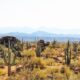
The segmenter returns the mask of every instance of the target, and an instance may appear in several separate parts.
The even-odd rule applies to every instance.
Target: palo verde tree
[[[71,60],[71,46],[69,40],[66,45],[65,54],[65,62],[68,66],[70,64]]]

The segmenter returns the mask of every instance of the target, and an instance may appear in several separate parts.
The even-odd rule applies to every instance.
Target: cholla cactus
[[[68,66],[70,64],[71,60],[71,53],[70,42],[68,40],[67,46],[65,50],[65,62]]]
[[[8,67],[8,76],[12,75],[11,74],[11,65],[15,62],[16,56],[15,54],[13,58],[12,55],[10,48],[11,48],[10,38],[8,41],[8,53],[6,53],[5,49],[4,52],[4,61],[5,63]]]

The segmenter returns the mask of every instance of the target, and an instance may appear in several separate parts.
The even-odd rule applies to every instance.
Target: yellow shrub
[[[23,55],[27,56],[28,57],[29,56],[34,57],[32,56],[36,56],[35,51],[34,51],[30,49],[29,50],[25,50],[23,51]]]
[[[4,74],[5,74],[0,68],[0,76]]]
[[[51,58],[51,57],[59,55],[59,52],[56,50],[52,48],[47,47],[44,51],[43,53],[42,51],[42,56],[43,56],[47,58]]]

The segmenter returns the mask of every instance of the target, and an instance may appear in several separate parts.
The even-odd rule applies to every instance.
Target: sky
[[[18,32],[31,33],[37,31],[45,31],[50,33],[67,34],[80,34],[80,0],[0,0],[0,33],[14,32]]]

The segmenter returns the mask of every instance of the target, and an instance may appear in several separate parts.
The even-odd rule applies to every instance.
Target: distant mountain
[[[0,34],[1,38],[3,36],[14,36],[20,39],[21,41],[22,37],[26,42],[26,40],[33,41],[37,39],[42,39],[46,40],[51,41],[55,39],[59,41],[63,41],[70,40],[72,41],[77,40],[79,41],[80,39],[80,35],[76,34],[55,34],[42,31],[35,31],[37,32],[29,33],[31,34],[25,33],[13,32],[2,34]]]
[[[38,31],[36,32],[32,32],[34,33],[30,34],[31,36],[42,37],[48,37],[53,36],[53,34],[46,32],[42,31]]]
[[[7,35],[10,36],[25,36],[29,35],[25,33],[13,32],[9,32],[11,33],[6,33],[2,35],[5,36]]]

